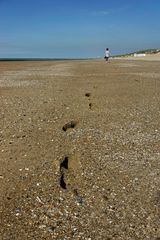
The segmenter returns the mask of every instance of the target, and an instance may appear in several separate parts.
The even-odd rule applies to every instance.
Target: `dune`
[[[125,57],[125,59],[132,60],[141,60],[156,61],[160,61],[160,53],[155,53],[157,54],[146,54],[146,56],[135,56],[137,57],[133,56]]]

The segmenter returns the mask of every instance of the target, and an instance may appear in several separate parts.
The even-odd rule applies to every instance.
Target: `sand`
[[[0,209],[1,221],[1,239],[6,240],[76,239],[127,240],[160,240],[160,120],[160,70],[158,61],[143,61],[111,60],[108,64],[102,60],[93,61],[25,62],[0,62],[0,187],[1,205]]]

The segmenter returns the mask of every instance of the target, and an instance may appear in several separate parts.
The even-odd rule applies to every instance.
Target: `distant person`
[[[110,55],[109,48],[106,48],[105,51],[105,57],[104,57],[106,61],[107,62],[108,62]]]

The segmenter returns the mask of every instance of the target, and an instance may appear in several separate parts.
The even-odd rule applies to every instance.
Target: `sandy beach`
[[[107,63],[102,60],[52,61],[0,62],[0,197],[1,233],[0,240],[37,240],[46,239],[67,240],[71,239],[80,240],[160,240],[160,234],[160,99],[160,74],[159,61],[153,61],[113,59]]]

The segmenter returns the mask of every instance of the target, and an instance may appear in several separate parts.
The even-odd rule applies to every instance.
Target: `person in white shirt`
[[[107,60],[105,61],[108,61],[110,56],[109,48],[106,48],[105,51],[105,57],[103,57]]]

